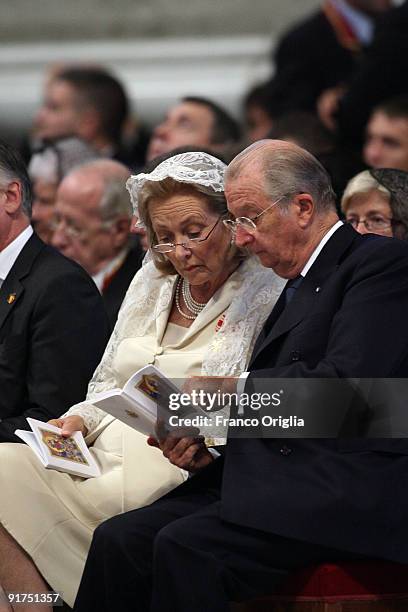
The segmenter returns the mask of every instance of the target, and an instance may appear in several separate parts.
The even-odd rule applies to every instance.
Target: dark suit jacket
[[[112,330],[116,322],[119,310],[131,281],[141,265],[145,253],[141,247],[137,242],[129,251],[122,265],[115,274],[105,290],[102,293],[103,300]]]
[[[16,428],[27,429],[26,416],[45,421],[60,416],[73,404],[84,399],[88,382],[101,358],[109,333],[109,328],[101,297],[93,282],[82,268],[45,244],[34,234],[25,245],[0,289],[0,441],[22,441],[12,434]]]
[[[355,54],[341,45],[331,25],[323,12],[318,11],[288,32],[279,42],[275,55],[276,71],[270,85],[275,104],[281,102],[282,111],[297,110],[303,110],[314,111],[317,98],[324,89],[331,87],[348,78],[353,68],[355,61]]]
[[[408,439],[230,439],[226,448],[223,480],[221,517],[233,523],[361,554],[408,563]],[[258,342],[249,367],[251,372],[244,390],[257,390],[261,378],[408,377],[408,244],[389,238],[358,235],[350,226],[346,225],[336,231],[325,246],[292,299],[272,326],[268,334]]]

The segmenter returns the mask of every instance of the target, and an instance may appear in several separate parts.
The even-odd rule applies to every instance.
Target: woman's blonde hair
[[[373,190],[379,191],[380,193],[386,195],[389,201],[392,193],[388,190],[372,176],[369,170],[366,170],[359,173],[348,182],[344,191],[341,201],[341,210],[346,213],[352,197],[358,194],[362,194],[367,193]]]
[[[223,215],[227,218],[229,214],[225,197],[224,192],[216,192],[209,187],[197,184],[191,184],[179,182],[169,177],[159,181],[146,181],[140,191],[138,198],[138,205],[140,218],[146,227],[148,242],[151,247],[157,244],[157,238],[154,232],[149,212],[149,205],[153,199],[163,200],[170,197],[177,195],[191,194],[204,195],[210,211],[218,215]],[[177,273],[174,267],[165,255],[152,250],[155,265],[162,272],[168,274],[175,274]],[[242,256],[235,246],[237,256]]]

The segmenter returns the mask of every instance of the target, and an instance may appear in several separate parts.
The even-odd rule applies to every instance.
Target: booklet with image
[[[94,458],[91,454],[80,431],[75,432],[71,437],[63,437],[61,434],[61,429],[47,423],[30,418],[27,419],[32,431],[16,429],[15,434],[23,440],[35,453],[41,462],[45,467],[87,478],[90,477],[96,477],[100,475],[100,470]]]
[[[154,434],[158,416],[161,408],[164,416],[169,414],[169,395],[173,393],[180,394],[180,389],[165,376],[159,369],[152,365],[148,365],[135,372],[127,382],[122,389],[117,388],[97,394],[91,398],[92,404],[142,433],[146,435]]]

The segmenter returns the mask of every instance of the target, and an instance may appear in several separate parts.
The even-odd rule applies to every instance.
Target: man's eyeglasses
[[[374,215],[361,220],[359,217],[352,217],[346,218],[346,222],[351,225],[356,230],[362,222],[368,231],[379,231],[387,229],[392,226],[392,219],[386,218],[379,215]]]
[[[209,231],[205,237],[202,237],[202,231],[198,233],[199,235],[193,238],[187,238],[184,242],[178,243],[161,243],[157,244],[152,247],[156,252],[162,253],[166,253],[171,252],[175,250],[176,246],[182,246],[186,249],[191,249],[195,248],[198,244],[203,242],[208,239],[218,224],[223,215],[221,215],[217,220],[215,224]]]
[[[79,240],[83,239],[93,232],[95,228],[90,229],[88,228],[80,228],[70,221],[59,217],[55,217],[49,224],[50,229],[54,232],[61,229],[61,224],[64,234],[72,239]],[[112,224],[112,220],[104,220],[101,224],[97,229],[97,231],[109,229]]]
[[[224,220],[223,223],[232,233],[235,236],[238,228],[242,228],[248,233],[252,234],[256,231],[257,227],[257,222],[262,215],[263,215],[282,200],[284,196],[282,196],[265,209],[255,216],[251,218],[247,217],[238,217],[234,220]]]

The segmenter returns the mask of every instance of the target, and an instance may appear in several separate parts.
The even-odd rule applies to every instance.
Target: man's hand
[[[181,391],[190,395],[194,392],[203,392],[203,402],[198,407],[204,410],[210,407],[215,411],[225,407],[225,403],[223,399],[227,399],[227,405],[229,404],[228,397],[223,398],[223,394],[229,394],[236,393],[237,387],[238,377],[196,376],[192,376],[186,380]],[[211,396],[213,400],[212,404],[210,400]],[[220,403],[218,402],[218,398],[220,399]]]
[[[320,96],[317,101],[317,111],[320,119],[324,126],[330,131],[335,132],[337,128],[335,116],[338,109],[340,99],[345,92],[345,88],[342,86],[337,86],[330,89],[326,89]]]
[[[180,437],[173,432],[168,434],[166,437],[158,439],[152,436],[149,437],[147,441],[150,446],[154,446],[162,450],[164,456],[173,464],[180,468],[187,470],[192,473],[196,472],[210,464],[214,459],[206,447],[203,436],[194,436]]]
[[[58,419],[53,419],[47,422],[54,426],[62,429],[62,436],[69,437],[73,435],[76,431],[80,431],[83,435],[85,437],[88,431],[85,425],[82,417],[77,415],[70,416]]]

